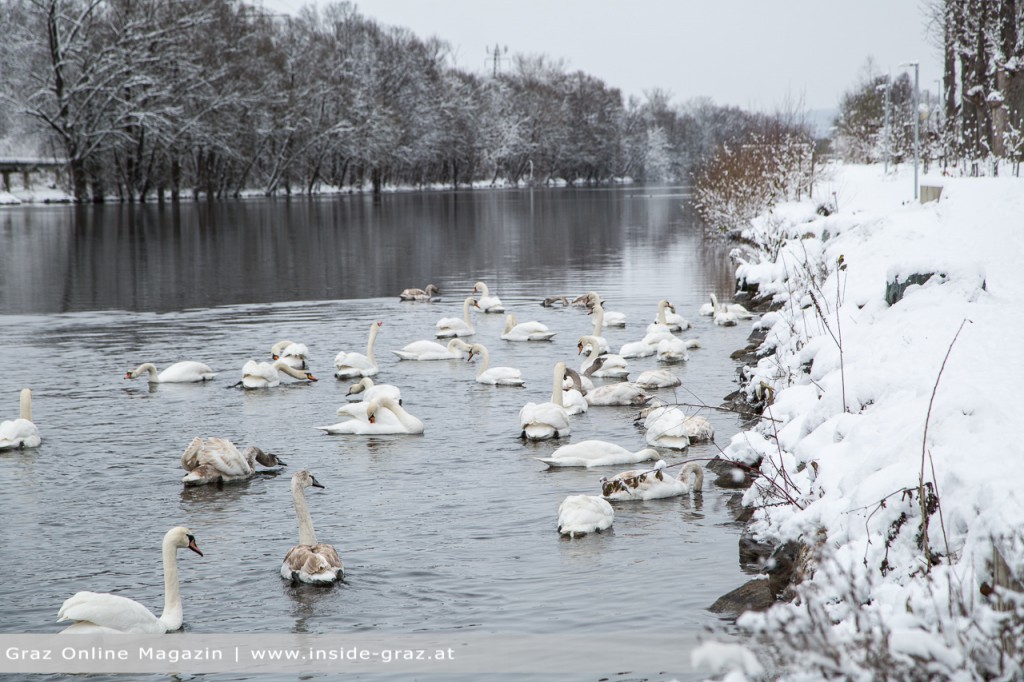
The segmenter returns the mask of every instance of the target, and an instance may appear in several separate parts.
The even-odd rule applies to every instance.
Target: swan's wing
[[[249,360],[243,367],[243,381],[248,378],[270,382],[279,381],[277,371],[270,363],[262,362],[257,362],[253,360]]]
[[[550,402],[537,404],[528,402],[520,411],[520,424],[525,427],[530,424],[544,424],[549,425],[558,430],[569,428],[568,416],[565,409]]]
[[[295,546],[287,553],[283,563],[281,572],[283,577],[293,580],[297,579],[306,582],[332,582],[343,576],[344,572],[343,565],[337,551],[330,544],[318,544],[314,546],[304,545]]]
[[[305,344],[299,343],[292,343],[283,350],[281,354],[282,357],[290,357],[305,358],[309,353],[308,348]]]
[[[204,438],[196,436],[186,448],[181,457],[181,465],[184,470],[191,471],[197,468],[201,464],[200,459],[200,454],[205,444]]]
[[[376,365],[366,356],[360,353],[352,352],[343,355],[341,353],[335,360],[335,367],[339,369],[348,368],[363,370],[376,368]]]
[[[41,437],[38,429],[34,423],[28,420],[19,418],[14,420],[3,421],[0,425],[0,450],[27,447],[38,447],[41,443]]]
[[[579,495],[566,497],[559,507],[558,522],[559,532],[565,534],[588,533],[609,528],[613,524],[614,512],[611,506],[607,501],[595,496]]]
[[[400,350],[404,353],[418,355],[422,355],[426,353],[447,353],[446,347],[441,344],[427,340],[421,340],[410,343]]]
[[[209,438],[199,453],[199,463],[211,466],[226,477],[242,477],[251,475],[255,469],[249,465],[247,460],[230,440],[219,438]]]
[[[122,632],[165,632],[166,630],[155,615],[141,604],[133,600],[113,594],[82,591],[67,599],[60,608],[58,615],[58,622],[69,620],[90,623]]]
[[[211,379],[217,375],[209,366],[203,363],[195,361],[182,361],[173,364],[158,374],[161,382],[197,382]]]

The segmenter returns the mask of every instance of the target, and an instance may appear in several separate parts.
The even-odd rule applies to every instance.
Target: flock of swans
[[[519,412],[520,437],[528,441],[564,438],[571,434],[571,417],[597,405],[642,408],[636,421],[643,426],[647,447],[633,452],[617,444],[594,439],[563,445],[539,461],[550,467],[599,467],[654,462],[649,468],[634,469],[601,479],[601,495],[569,495],[558,508],[558,532],[572,538],[611,528],[615,515],[609,501],[646,500],[698,493],[703,487],[703,471],[697,463],[685,463],[675,477],[655,447],[680,451],[693,442],[714,440],[714,432],[708,420],[657,400],[648,390],[679,386],[681,382],[668,367],[645,371],[633,382],[628,382],[629,359],[656,356],[664,364],[683,362],[699,343],[675,335],[692,327],[666,299],[659,302],[656,318],[640,341],[625,344],[613,354],[601,332],[608,326],[626,326],[625,314],[605,311],[599,294],[590,292],[571,301],[565,296],[547,298],[541,305],[580,306],[593,316],[593,331],[577,338],[577,353],[586,354],[577,372],[561,360],[553,366],[550,401],[525,403]],[[66,600],[60,608],[57,621],[73,621],[64,632],[114,632],[159,633],[180,629],[183,619],[176,550],[189,549],[202,556],[192,532],[181,526],[169,529],[162,542],[165,604],[159,618],[140,603],[118,595],[81,591]],[[316,427],[328,434],[371,435],[424,433],[425,424],[403,407],[400,387],[372,381],[379,370],[373,351],[382,321],[371,324],[365,353],[340,351],[334,360],[336,379],[359,379],[347,392],[361,400],[344,404],[336,412],[346,418],[335,424]],[[487,346],[462,340],[475,334],[470,310],[492,314],[505,312],[504,305],[479,281],[463,303],[463,317],[442,318],[435,326],[435,339],[449,339],[446,344],[422,339],[393,352],[402,361],[478,360],[476,382],[496,386],[524,386],[523,374],[513,367],[491,366]],[[301,470],[291,477],[291,491],[298,527],[298,544],[286,552],[279,572],[284,580],[326,585],[343,579],[345,571],[335,547],[318,542],[304,490],[323,487],[309,471]],[[242,451],[228,439],[195,437],[181,455],[184,487],[248,480],[257,473],[257,467],[285,467],[280,457],[251,446]],[[270,349],[271,361],[247,360],[237,385],[245,389],[265,389],[279,385],[286,376],[301,381],[316,381],[308,366],[306,345],[283,339]],[[125,379],[147,378],[150,383],[206,382],[218,375],[202,362],[182,361],[161,370],[147,361],[125,375]],[[32,421],[30,389],[21,390],[20,418],[0,423],[0,449],[39,447],[42,438]],[[520,342],[551,342],[556,334],[538,321],[519,322],[509,313],[501,340]],[[733,325],[751,315],[740,306],[722,306],[712,294],[711,303],[699,310],[720,325]],[[399,298],[408,301],[435,301],[441,290],[431,284],[422,289],[406,289]],[[611,380],[597,386],[592,379]]]

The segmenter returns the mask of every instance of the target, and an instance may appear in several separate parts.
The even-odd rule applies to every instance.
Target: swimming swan
[[[0,423],[0,450],[27,448],[35,448],[41,444],[41,436],[37,427],[32,421],[31,396],[31,389],[25,388],[20,391],[20,418],[13,420],[6,420]]]
[[[240,452],[231,440],[216,437],[205,439],[196,436],[186,448],[181,457],[182,468],[189,473],[181,479],[185,486],[190,487],[214,483],[220,483],[247,480],[256,474],[256,463],[265,467],[286,466],[276,455],[264,452],[259,447],[251,446]]]
[[[483,384],[492,385],[523,386],[525,382],[519,370],[511,367],[497,367],[489,368],[489,351],[481,344],[472,344],[467,360],[472,360],[475,355],[480,355],[481,363],[476,376],[476,382]]]
[[[677,478],[667,474],[665,461],[659,459],[652,470],[634,470],[622,472],[609,479],[602,479],[602,494],[605,499],[614,500],[649,500],[666,498],[701,492],[703,485],[704,476],[702,467],[694,461],[684,464]],[[689,482],[692,474],[694,483]]]
[[[634,382],[637,386],[645,389],[668,388],[680,386],[682,382],[671,370],[665,369],[656,369],[642,372]]]
[[[573,538],[595,532],[600,532],[611,527],[614,520],[614,510],[607,501],[597,496],[579,495],[573,495],[565,498],[558,508],[558,533]]]
[[[676,332],[686,330],[692,326],[689,322],[675,312],[675,308],[667,299],[662,299],[658,305],[658,312],[656,321],[647,327],[647,332],[650,333],[662,331]]]
[[[563,380],[563,391],[562,396],[563,406],[569,416],[585,413],[589,409],[589,404],[586,399],[585,395],[586,389],[582,383],[582,379],[578,373],[574,370],[567,368],[565,380]],[[566,388],[566,382],[571,380],[570,386]]]
[[[479,297],[476,302],[476,306],[485,313],[504,313],[505,311],[502,303],[498,297],[489,295],[488,286],[484,283],[479,281],[473,287],[472,294],[480,293]]]
[[[626,327],[626,314],[614,311],[607,311],[603,309],[603,301],[597,292],[590,291],[587,295],[588,299],[587,307],[590,308],[590,313],[601,319],[601,326],[606,327]],[[600,336],[597,332],[594,336]]]
[[[599,346],[599,340],[592,335],[581,337],[578,342],[578,354],[588,350],[587,356],[581,364],[580,372],[586,374],[600,354],[602,361],[601,368],[590,373],[593,377],[602,378],[614,378],[625,379],[628,375],[628,368],[626,360],[619,355],[607,354],[602,355],[596,350]]]
[[[318,543],[303,488],[310,487],[325,488],[308,471],[302,470],[293,475],[291,483],[292,496],[299,527],[299,543],[287,552],[280,570],[281,576],[286,580],[317,584],[326,584],[333,583],[344,578],[344,566],[333,545]]]
[[[521,437],[530,440],[541,440],[564,437],[570,435],[570,429],[567,412],[562,401],[562,387],[566,369],[564,362],[559,362],[554,365],[551,401],[538,404],[530,402],[523,406],[518,414],[521,427]]]
[[[282,359],[290,366],[296,369],[303,370],[308,369],[307,358],[309,351],[305,344],[297,343],[287,340],[281,340],[273,345],[270,352],[273,360]]]
[[[379,371],[374,354],[374,347],[377,335],[383,324],[383,321],[378,321],[371,324],[365,355],[357,352],[340,352],[335,358],[334,363],[336,368],[335,377],[341,379],[370,376],[376,375]]]
[[[710,298],[712,302],[702,304],[698,311],[700,316],[713,316],[717,310],[727,313],[733,313],[740,319],[750,319],[755,316],[740,304],[719,304],[716,294],[711,294]]]
[[[373,380],[369,377],[365,377],[349,388],[346,395],[350,396],[362,394],[362,399],[366,401],[371,401],[378,397],[388,397],[401,404],[402,400],[400,387],[390,384],[375,384]]]
[[[537,321],[529,321],[518,324],[514,314],[509,314],[506,319],[506,324],[503,332],[500,337],[504,340],[513,341],[544,341],[551,340],[556,332],[551,332],[547,326]]]
[[[659,459],[659,453],[651,447],[634,452],[613,443],[600,440],[586,440],[581,442],[559,447],[547,458],[534,458],[550,467],[589,467],[629,464],[645,461]]]
[[[421,361],[464,359],[468,356],[469,344],[458,338],[452,338],[446,346],[433,341],[425,340],[416,341],[406,345],[403,349],[390,351],[402,360]]]
[[[653,396],[645,393],[643,388],[636,384],[623,381],[596,387],[586,394],[586,400],[592,406],[630,406],[635,407],[644,406],[652,400]]]
[[[661,340],[658,344],[657,349],[657,358],[659,362],[668,363],[675,363],[684,362],[689,360],[689,356],[687,352],[687,342],[678,338],[673,337]]]
[[[434,284],[428,284],[424,289],[414,288],[408,288],[402,291],[399,296],[399,301],[412,301],[423,302],[430,301],[435,298],[441,293],[440,289]]]
[[[182,626],[183,616],[176,553],[178,548],[187,548],[202,556],[193,536],[186,527],[174,527],[165,534],[162,544],[162,551],[164,578],[164,609],[159,618],[140,603],[119,595],[86,591],[80,591],[63,602],[58,614],[58,622],[70,620],[76,622],[61,632],[70,633],[135,633],[158,634],[179,630]]]
[[[272,388],[281,384],[280,372],[297,379],[316,383],[316,378],[311,372],[294,369],[282,360],[278,360],[273,363],[262,362],[258,363],[254,360],[249,360],[242,368],[243,377],[240,383],[245,389],[266,388]]]
[[[124,379],[136,379],[144,373],[149,373],[148,383],[184,383],[201,382],[211,380],[218,375],[210,367],[203,363],[194,361],[183,361],[172,364],[163,371],[158,373],[156,366],[152,363],[143,363],[133,370],[126,373]]]
[[[474,305],[476,301],[473,297],[469,297],[464,301],[463,308],[463,318],[448,317],[440,319],[436,324],[437,331],[435,335],[438,338],[461,337],[473,335],[475,331],[470,319],[470,307]]]
[[[425,429],[423,422],[408,412],[393,400],[385,397],[375,399],[366,403],[357,403],[354,407],[344,406],[337,413],[350,415],[351,419],[329,426],[315,427],[330,434],[373,435],[412,434],[422,434]]]

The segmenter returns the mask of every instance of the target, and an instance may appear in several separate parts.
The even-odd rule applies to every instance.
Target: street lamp
[[[915,74],[913,107],[914,115],[914,200],[918,200],[918,176],[919,154],[919,129],[920,123],[919,100],[919,62],[914,61],[903,63],[898,66],[905,67],[913,66]]]
[[[884,175],[888,176],[888,163],[891,152],[890,139],[890,108],[891,74],[886,76],[886,80],[884,84],[877,86],[876,90],[882,90],[884,93]]]

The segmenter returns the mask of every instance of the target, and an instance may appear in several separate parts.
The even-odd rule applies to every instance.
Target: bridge
[[[66,161],[57,159],[25,158],[0,158],[0,177],[2,177],[1,191],[12,192],[11,173],[21,173],[24,188],[31,188],[31,174],[45,171],[51,171],[55,173],[59,182],[66,166]]]

